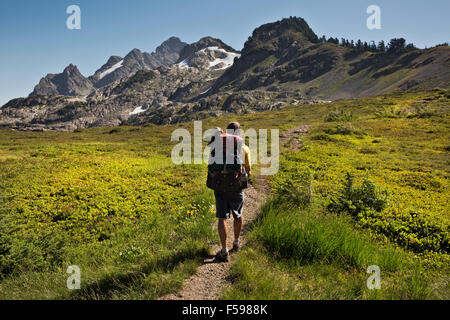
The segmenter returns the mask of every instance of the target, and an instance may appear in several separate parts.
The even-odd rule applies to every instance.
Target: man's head
[[[240,124],[237,122],[233,122],[229,123],[226,130],[228,131],[226,132],[232,134],[236,135],[240,135]]]

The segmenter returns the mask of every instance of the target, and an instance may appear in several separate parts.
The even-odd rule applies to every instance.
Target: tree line
[[[406,40],[403,38],[393,38],[387,43],[382,39],[377,45],[374,40],[369,42],[358,40],[356,42],[353,40],[349,41],[348,39],[342,38],[340,39],[331,37],[327,39],[324,35],[319,40],[323,43],[332,43],[348,48],[354,49],[359,51],[382,52],[395,52],[403,50],[407,50],[418,49],[413,43],[406,44]]]

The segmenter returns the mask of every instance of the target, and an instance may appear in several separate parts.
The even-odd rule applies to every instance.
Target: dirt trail
[[[183,283],[183,287],[180,292],[163,296],[158,300],[215,300],[219,299],[221,294],[226,287],[230,285],[227,278],[233,259],[233,253],[230,254],[228,262],[217,261],[213,255],[222,247],[218,243],[210,249],[211,255],[204,260],[202,265],[198,267],[197,272]],[[242,248],[246,243],[246,235],[248,231],[248,224],[256,218],[259,212],[260,206],[265,198],[269,191],[268,185],[265,177],[259,176],[254,180],[254,185],[245,190],[245,198],[243,215],[244,219],[242,233],[240,239]],[[282,148],[286,142],[290,142],[290,149],[297,150],[301,148],[301,137],[307,133],[309,125],[303,125],[285,131],[280,134],[280,147]],[[227,246],[231,249],[234,238],[233,233],[233,219],[227,219],[227,225],[228,231]]]

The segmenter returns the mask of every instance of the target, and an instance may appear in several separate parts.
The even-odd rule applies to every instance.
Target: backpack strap
[[[238,153],[237,155],[237,145],[238,143],[237,136],[234,136],[234,154],[237,158]],[[234,162],[234,159],[233,160]]]
[[[235,158],[238,158],[238,143],[240,142],[241,138],[235,135],[231,135],[226,133],[222,133],[220,137],[222,138],[222,150],[224,158],[225,161],[224,161],[221,172],[223,173],[227,172],[227,165],[226,161],[227,149],[227,140],[232,137],[233,139],[234,146],[233,147],[234,152],[233,157],[233,164],[231,165],[240,165],[241,168],[240,168],[239,172],[242,172],[242,162],[241,160],[239,164]]]

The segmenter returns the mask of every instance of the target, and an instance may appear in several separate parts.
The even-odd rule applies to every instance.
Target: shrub
[[[375,117],[378,118],[397,118],[401,117],[405,115],[405,112],[402,110],[394,106],[389,106],[391,107],[384,107],[383,110],[375,112]]]
[[[340,110],[336,108],[336,109],[328,113],[325,117],[325,121],[328,122],[344,122],[354,120],[355,118],[352,112],[350,111]]]
[[[122,128],[117,127],[112,129],[107,133],[111,134],[118,133],[122,131]]]
[[[273,187],[276,194],[280,197],[285,199],[294,204],[298,206],[305,206],[309,205],[312,201],[313,196],[312,189],[312,174],[309,168],[303,168],[295,166],[293,167],[289,167],[288,170],[281,172],[277,180],[273,182]]]
[[[422,107],[418,107],[415,112],[408,115],[407,118],[427,118],[439,115],[437,111],[423,106]]]
[[[378,233],[383,234],[391,240],[408,249],[418,253],[430,252],[430,251],[450,254],[449,233],[448,227],[441,223],[434,217],[428,214],[411,211],[412,212],[396,212],[393,210],[382,214],[368,210],[360,213],[357,218],[359,224],[363,227],[370,228]]]
[[[335,138],[331,137],[327,134],[318,134],[310,137],[311,140],[317,140],[322,141],[335,142],[336,140]]]
[[[332,198],[328,206],[328,209],[339,213],[346,212],[355,217],[362,211],[372,210],[380,213],[384,208],[385,209],[388,203],[388,194],[387,190],[382,190],[366,175],[360,186],[354,186],[354,178],[348,171],[340,195],[336,198]]]
[[[388,192],[379,187],[366,176],[360,186],[354,186],[354,177],[347,173],[340,195],[336,198],[332,198],[327,207],[330,211],[339,213],[346,212],[355,218],[362,227],[369,228],[380,234],[385,236],[392,241],[415,252],[421,253],[430,252],[449,253],[450,249],[448,228],[434,217],[425,213],[419,213],[414,211],[408,212],[402,211],[397,213],[394,208],[387,212],[382,211],[387,208],[388,202]]]
[[[377,154],[378,152],[378,151],[372,148],[364,147],[360,149],[359,152],[363,154]]]
[[[354,128],[353,125],[349,124],[341,124],[333,128],[329,128],[324,130],[325,133],[332,135],[357,135],[361,136],[365,134],[363,131]]]

